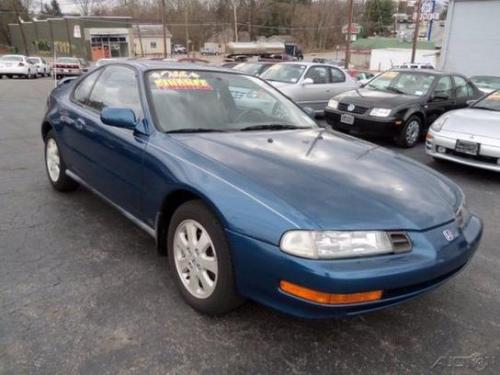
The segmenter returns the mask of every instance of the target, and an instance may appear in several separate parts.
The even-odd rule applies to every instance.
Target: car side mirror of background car
[[[310,118],[315,119],[315,112],[313,108],[309,107],[302,107],[303,110]]]
[[[440,101],[447,100],[449,99],[449,95],[446,94],[441,92],[436,92],[438,93],[434,93],[431,97],[431,101]]]
[[[137,124],[135,113],[129,108],[125,108],[107,107],[102,110],[100,118],[101,118],[101,122],[107,125],[121,128],[130,129],[135,129]]]
[[[305,78],[302,82],[302,84],[303,86],[308,85],[314,84],[314,83],[313,79],[309,78]]]
[[[467,100],[466,103],[468,107],[472,107],[477,101],[476,99],[471,99],[473,100]]]

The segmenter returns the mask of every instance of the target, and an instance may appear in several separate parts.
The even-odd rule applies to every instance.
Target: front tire
[[[48,177],[51,184],[55,190],[63,192],[75,190],[79,184],[66,175],[66,171],[67,169],[62,156],[59,150],[59,146],[52,130],[50,130],[45,139],[45,164]]]
[[[404,126],[400,132],[395,138],[395,142],[400,146],[406,148],[410,148],[416,145],[420,138],[422,133],[422,122],[420,118],[416,116],[412,116],[406,121]]]
[[[216,217],[206,205],[201,200],[194,200],[182,204],[175,212],[169,225],[167,242],[168,246],[169,265],[177,286],[186,302],[196,310],[202,313],[212,315],[219,315],[231,311],[243,302],[242,298],[237,294],[230,249],[222,226]]]

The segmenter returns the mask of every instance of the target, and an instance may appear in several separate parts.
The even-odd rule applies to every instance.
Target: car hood
[[[315,223],[319,229],[386,229],[423,230],[453,220],[455,210],[461,201],[461,191],[451,182],[432,170],[397,153],[346,135],[341,135],[327,130],[312,129],[288,131],[186,134],[173,135],[179,142],[205,157],[237,172],[249,186],[238,186],[243,190],[255,184],[282,201],[292,209],[301,212],[309,222]]]
[[[360,105],[368,107],[375,107],[394,108],[406,104],[418,103],[422,101],[422,98],[415,96],[394,93],[386,92],[363,88],[349,91],[340,94],[335,97],[336,100],[350,104]]]
[[[471,108],[467,108],[447,113],[448,118],[442,129],[445,130],[477,136],[481,136],[500,139],[500,112]]]

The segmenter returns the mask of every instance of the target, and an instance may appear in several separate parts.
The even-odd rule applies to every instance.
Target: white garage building
[[[468,75],[495,75],[500,76],[500,0],[450,0],[448,11],[443,45],[441,53],[441,68],[444,70],[458,72]]]

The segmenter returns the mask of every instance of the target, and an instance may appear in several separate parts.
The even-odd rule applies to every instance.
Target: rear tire
[[[182,204],[174,213],[169,225],[167,243],[170,269],[182,296],[187,303],[196,310],[202,313],[212,315],[218,315],[226,313],[238,307],[243,301],[236,290],[231,253],[223,228],[217,218],[201,200],[193,200]]]
[[[401,147],[407,148],[411,148],[417,144],[421,137],[422,131],[422,123],[421,119],[417,116],[410,116],[401,130],[399,134],[395,138],[395,143]]]
[[[63,158],[59,150],[60,150],[56,139],[53,130],[50,130],[45,138],[45,164],[48,177],[51,184],[55,190],[63,192],[75,190],[79,184],[65,174],[67,169]]]

